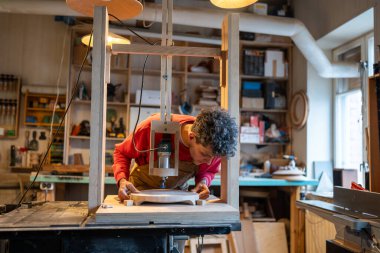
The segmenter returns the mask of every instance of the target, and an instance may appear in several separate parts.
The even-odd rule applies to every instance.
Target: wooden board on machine
[[[211,224],[240,223],[238,210],[224,203],[208,203],[202,206],[194,206],[183,204],[145,204],[138,206],[125,206],[125,204],[119,203],[116,195],[108,195],[103,203],[112,208],[99,208],[96,213],[96,223],[121,224],[166,224],[170,223],[177,224]]]
[[[275,222],[253,222],[249,220],[241,220],[242,227],[242,231],[236,231],[232,232],[229,236],[229,240],[232,248],[232,253],[257,253],[261,252],[272,253],[288,253],[288,248],[285,230],[285,226],[283,223]]]

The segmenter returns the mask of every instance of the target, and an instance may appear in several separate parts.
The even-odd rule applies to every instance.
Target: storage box
[[[265,3],[256,3],[252,5],[252,12],[259,15],[267,15],[268,11],[268,5]]]
[[[243,82],[242,80],[242,89],[241,94],[242,92],[242,97],[258,98],[262,97],[262,89],[261,91],[262,84],[261,82],[253,81],[248,81],[244,80]]]
[[[142,95],[141,104],[146,105],[160,105],[160,91],[158,90],[143,90]],[[136,98],[135,103],[138,104],[140,100],[140,90],[137,90],[136,93]]]
[[[264,109],[264,98],[254,98],[242,97],[242,106],[243,108],[260,109]]]
[[[240,143],[244,143],[259,144],[260,142],[260,135],[258,134],[251,134],[241,133],[240,136]]]
[[[264,71],[265,51],[263,50],[247,49],[243,49],[243,73],[246,75],[264,76]]]
[[[259,127],[255,127],[241,126],[240,132],[243,134],[259,134]]]
[[[264,68],[264,75],[268,77],[285,77],[285,66],[283,58],[284,53],[282,51],[276,50],[267,50],[265,54],[266,54]]]

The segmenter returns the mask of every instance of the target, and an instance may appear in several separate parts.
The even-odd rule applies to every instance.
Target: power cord
[[[27,193],[31,188],[35,182],[49,153],[51,147],[53,143],[53,141],[58,134],[61,129],[66,116],[69,109],[77,91],[78,90],[80,77],[83,69],[84,64],[88,55],[92,38],[93,31],[91,31],[91,33],[89,43],[86,52],[85,57],[84,57],[80,67],[77,79],[68,104],[65,110],[59,125],[49,143],[47,150],[44,155],[38,167],[36,174],[26,190],[19,201],[17,205],[18,206],[20,206],[25,197]]]
[[[140,153],[144,153],[157,150],[158,148],[149,149],[141,150],[138,149],[135,142],[135,134],[140,117],[141,111],[141,106],[144,82],[146,64],[149,57],[149,55],[148,54],[145,58],[142,70],[142,75],[140,91],[140,95],[139,102],[137,119],[134,128],[132,135],[132,142],[135,150]],[[122,26],[123,27],[127,28],[127,29],[145,42],[150,45],[155,45],[161,41],[155,41],[157,42],[153,43],[141,36],[137,33],[131,29],[118,18],[112,14],[107,14],[110,16],[116,19]]]

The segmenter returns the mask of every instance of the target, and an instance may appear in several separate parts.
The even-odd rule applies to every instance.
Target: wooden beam
[[[191,47],[171,46],[146,45],[141,45],[137,44],[131,45],[120,45],[116,44],[112,46],[112,54],[134,54],[153,55],[164,56],[162,55],[173,56],[178,56],[201,57],[209,57],[218,58],[222,55],[220,49],[216,48]]]
[[[96,6],[94,12],[94,36],[93,34],[94,44],[93,51],[91,94],[91,118],[90,153],[89,190],[89,194],[88,209],[89,213],[94,213],[99,205],[100,206],[104,198],[104,181],[105,159],[105,146],[106,102],[106,48],[108,29],[108,14],[106,6]]]
[[[378,103],[378,99],[376,89],[376,82],[380,77],[379,75],[369,78],[368,87],[368,127],[369,125],[368,137],[369,143],[367,143],[368,148],[369,174],[369,187],[370,191],[376,192],[380,192],[380,153],[379,134]]]
[[[240,84],[239,71],[239,14],[229,14],[224,19],[222,27],[222,48],[223,56],[221,66],[221,104],[222,108],[226,109],[235,120],[237,125],[240,126],[239,113],[239,88]],[[240,149],[238,144],[235,156],[228,159],[222,159],[221,184],[221,199],[228,204],[237,209],[239,208],[239,183],[240,153]]]

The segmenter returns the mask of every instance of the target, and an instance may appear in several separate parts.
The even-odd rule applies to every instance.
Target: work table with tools
[[[202,206],[198,205],[193,206],[177,204],[169,205],[156,204],[137,206],[127,206],[116,201],[114,196],[108,196],[104,204],[92,215],[88,215],[87,202],[83,201],[66,201],[29,203],[0,217],[0,240],[5,239],[10,240],[10,246],[11,252],[24,252],[27,246],[33,248],[44,248],[48,252],[101,252],[105,250],[112,252],[119,250],[123,252],[135,252],[134,250],[144,248],[146,252],[166,252],[162,245],[170,245],[170,239],[177,236],[217,234],[227,234],[234,230],[240,230],[239,211],[224,203],[208,203]]]

